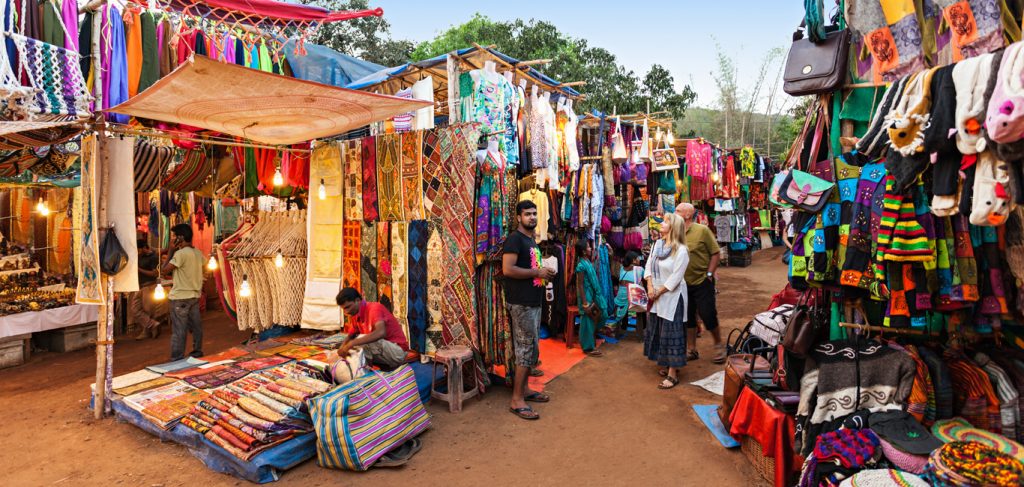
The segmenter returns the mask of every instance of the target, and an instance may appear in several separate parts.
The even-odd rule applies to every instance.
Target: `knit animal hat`
[[[839,487],[926,487],[930,484],[920,477],[913,474],[890,469],[872,469],[859,472],[841,482]]]
[[[868,129],[865,134],[856,144],[857,151],[868,156],[872,160],[882,157],[885,153],[889,140],[886,129],[886,116],[894,104],[900,97],[909,78],[903,78],[887,87],[881,102],[872,118]]]
[[[955,64],[953,71],[953,78],[956,91],[956,107],[955,114],[956,140],[959,150],[964,154],[976,154],[985,148],[982,119],[987,108],[988,100],[983,97],[992,73],[992,68],[997,56],[1002,56],[1000,52],[995,54],[986,54],[976,57],[966,59]]]
[[[930,120],[931,94],[931,81],[938,67],[912,75],[902,95],[886,117],[889,137],[891,146],[905,156],[924,152],[924,136],[922,132]]]
[[[982,226],[998,226],[1005,223],[1014,205],[1008,190],[1010,180],[1008,163],[997,159],[992,150],[987,150],[978,154],[977,165],[973,189],[973,199],[969,220],[971,224]]]
[[[1024,138],[1024,51],[1022,43],[1018,42],[1007,47],[1003,54],[993,92],[987,106],[986,129],[989,137],[992,141],[1002,144],[1012,143]]]

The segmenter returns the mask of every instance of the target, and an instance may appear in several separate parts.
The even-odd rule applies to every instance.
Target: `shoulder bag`
[[[831,92],[841,88],[846,79],[850,44],[850,34],[848,29],[838,30],[836,26],[831,26],[831,30],[821,42],[816,43],[805,37],[802,31],[803,22],[793,36],[794,40],[787,58],[783,77],[784,81],[783,90],[788,94],[794,96],[812,95]]]
[[[787,175],[781,184],[778,198],[801,210],[812,213],[817,213],[827,202],[836,184],[800,170],[792,169]]]

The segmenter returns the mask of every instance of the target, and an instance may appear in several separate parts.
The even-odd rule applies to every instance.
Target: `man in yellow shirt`
[[[716,300],[715,278],[721,255],[715,235],[707,226],[694,221],[696,210],[691,203],[682,203],[676,207],[675,213],[684,219],[686,227],[685,239],[689,253],[689,263],[684,275],[687,286],[688,301],[686,326],[689,330],[686,334],[688,360],[696,360],[699,356],[696,345],[696,318],[699,313],[704,326],[712,335],[715,345],[714,364],[723,363],[726,359],[726,350],[722,342],[717,313]]]
[[[193,348],[190,356],[195,357],[202,356],[202,322],[199,309],[199,297],[201,296],[204,277],[203,270],[204,255],[192,246],[193,233],[189,224],[179,224],[170,229],[173,236],[167,259],[161,269],[163,275],[172,274],[173,282],[168,298],[170,302],[171,333],[171,360],[179,360],[184,358],[187,335],[191,331],[193,338]]]

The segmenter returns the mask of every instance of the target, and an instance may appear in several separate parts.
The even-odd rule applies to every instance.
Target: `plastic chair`
[[[469,392],[464,389],[463,368],[468,363],[472,364],[473,356],[472,350],[465,346],[457,345],[450,348],[438,350],[433,357],[433,362],[431,392],[431,398],[446,401],[449,405],[450,413],[461,413],[463,401],[478,395],[481,387],[476,382],[476,373],[472,374],[474,386]],[[436,387],[443,381],[435,380],[438,366],[444,367],[447,385],[447,392],[441,393]]]

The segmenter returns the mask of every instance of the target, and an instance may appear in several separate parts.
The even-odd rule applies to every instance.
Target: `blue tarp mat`
[[[362,78],[385,69],[382,65],[369,62],[337,52],[325,46],[309,43],[302,44],[306,51],[305,55],[295,54],[296,40],[290,39],[286,43],[283,51],[294,76],[300,79],[344,88],[355,80]]]
[[[436,380],[439,380],[445,377],[444,371],[444,367],[437,367],[437,374],[432,381],[433,368],[433,363],[429,362],[425,364],[418,362],[410,363],[410,365],[414,372],[417,385],[421,400],[425,405],[430,401],[431,383]]]
[[[163,430],[148,420],[140,413],[127,405],[121,399],[114,399],[112,405],[117,418],[132,424],[158,437],[163,441],[171,441],[184,446],[210,469],[220,473],[224,473],[256,483],[266,483],[279,480],[281,472],[292,468],[316,455],[316,435],[312,432],[294,438],[258,454],[248,462],[238,459],[197,432],[181,424],[177,424],[169,430]]]

